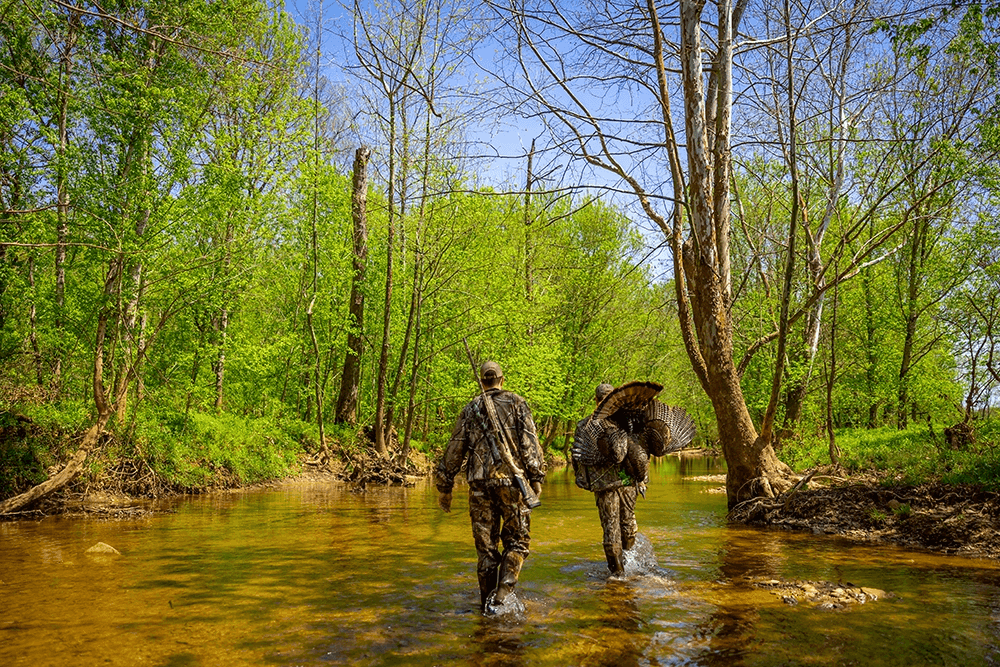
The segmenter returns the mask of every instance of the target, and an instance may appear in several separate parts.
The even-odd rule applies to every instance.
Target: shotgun
[[[476,382],[480,389],[482,400],[487,412],[489,424],[487,439],[492,451],[493,455],[507,466],[524,498],[529,508],[533,509],[542,503],[525,478],[523,473],[512,457],[508,433],[501,425],[492,399],[487,393],[474,363],[467,340],[463,338],[467,355]]]

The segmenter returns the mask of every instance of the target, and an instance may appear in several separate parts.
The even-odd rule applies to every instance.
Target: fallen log
[[[85,434],[80,446],[61,470],[46,480],[21,494],[0,502],[0,515],[12,514],[62,488],[75,478],[82,469],[87,457],[98,442],[110,415],[109,413],[100,416],[97,422],[91,426]]]

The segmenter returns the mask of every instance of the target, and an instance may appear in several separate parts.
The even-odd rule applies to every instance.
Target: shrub
[[[0,417],[0,499],[18,494],[43,481],[46,477],[44,461],[50,459],[47,451],[41,444],[41,440],[33,436],[32,431],[37,431],[27,419],[10,412],[1,412]]]

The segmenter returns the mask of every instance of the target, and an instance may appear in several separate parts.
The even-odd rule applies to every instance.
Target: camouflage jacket
[[[464,462],[468,481],[492,485],[511,486],[514,480],[502,462],[494,453],[488,437],[488,416],[481,396],[477,396],[464,407],[457,420],[447,447],[436,468],[435,477],[438,490],[445,493],[452,491],[455,476],[459,473]],[[529,407],[523,398],[512,392],[494,388],[486,391],[495,405],[498,417],[516,450],[510,453],[529,482],[543,482],[546,470],[543,453],[537,437],[536,429]]]

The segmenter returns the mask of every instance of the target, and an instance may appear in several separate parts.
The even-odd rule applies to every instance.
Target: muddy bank
[[[190,488],[161,483],[156,475],[130,475],[121,468],[135,465],[131,460],[109,469],[97,477],[82,475],[62,489],[44,497],[23,510],[0,514],[0,520],[35,519],[53,515],[118,519],[134,518],[146,515],[173,511],[170,501],[181,497],[213,493],[235,493],[258,489],[271,488],[297,481],[344,483],[360,490],[378,486],[412,486],[432,472],[432,461],[422,452],[412,449],[405,458],[399,454],[385,459],[370,451],[350,450],[334,445],[331,457],[323,461],[316,455],[301,456],[294,472],[286,477],[247,484],[240,483],[239,479],[231,475],[217,475],[215,484]]]
[[[975,557],[1000,558],[1000,494],[968,486],[929,484],[917,486],[889,486],[874,478],[857,477],[794,491],[774,499],[756,499],[737,506],[730,514],[730,520],[750,525],[842,536],[856,541],[889,543],[911,548],[920,548],[948,554]]]

